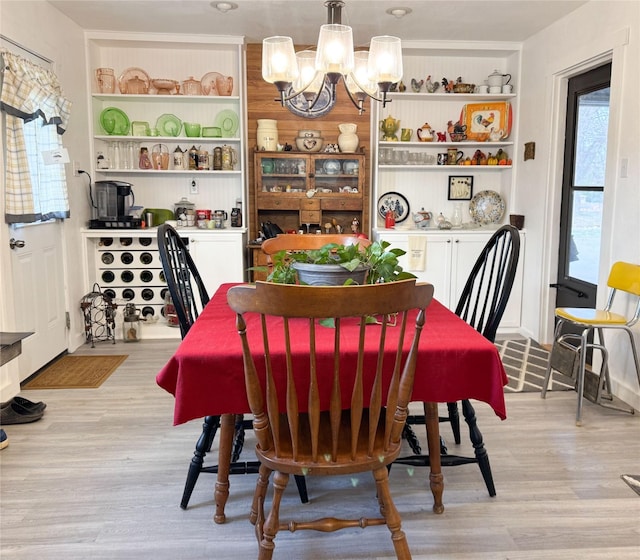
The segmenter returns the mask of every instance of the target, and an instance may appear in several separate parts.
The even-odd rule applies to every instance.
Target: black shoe
[[[29,411],[12,401],[3,404],[0,408],[0,425],[7,425],[28,423],[36,421],[43,417],[44,411],[42,410],[37,412]]]
[[[16,404],[30,412],[39,412],[44,411],[47,405],[44,402],[40,401],[36,403],[29,400],[23,397],[16,396],[11,400]]]
[[[0,450],[5,448],[9,445],[9,441],[6,433],[4,430],[0,429]]]

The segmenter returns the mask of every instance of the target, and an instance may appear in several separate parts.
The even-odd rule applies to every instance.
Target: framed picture
[[[471,200],[473,188],[473,176],[449,176],[448,195],[448,200]]]

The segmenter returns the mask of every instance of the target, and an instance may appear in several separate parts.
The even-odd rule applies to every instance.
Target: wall
[[[300,130],[307,129],[320,130],[326,143],[336,143],[339,133],[338,124],[346,122],[356,123],[360,142],[360,147],[364,147],[367,164],[365,181],[369,192],[371,188],[370,171],[370,110],[369,103],[365,102],[366,111],[360,116],[350,101],[342,83],[338,83],[336,104],[326,116],[310,119],[298,117],[274,100],[279,96],[276,88],[262,79],[261,68],[262,44],[247,44],[247,69],[248,139],[247,144],[249,152],[249,191],[248,204],[252,207],[255,203],[252,186],[255,180],[252,167],[253,155],[256,145],[257,119],[274,119],[278,121],[279,144],[289,143],[295,147],[295,138]],[[364,233],[370,234],[368,223],[362,224]],[[249,239],[257,238],[257,231],[251,229]],[[370,206],[368,197],[364,203]]]
[[[604,305],[607,292],[606,281],[611,264],[618,260],[640,263],[640,235],[637,223],[640,206],[640,182],[639,155],[640,106],[638,102],[640,55],[640,3],[635,1],[617,2],[592,1],[524,42],[523,48],[519,134],[520,142],[536,141],[536,160],[518,161],[516,210],[526,214],[527,240],[524,292],[533,296],[524,299],[523,324],[528,334],[542,342],[551,342],[555,293],[547,287],[556,280],[563,139],[567,79],[603,62],[606,57],[613,57],[609,138],[603,226],[603,241],[598,291],[598,306]],[[615,394],[640,409],[640,392],[628,346],[621,334],[611,338],[610,364]],[[632,307],[629,299],[622,297],[617,300],[616,310],[627,315]],[[624,157],[629,160],[628,178],[619,177],[620,162]],[[636,329],[636,343],[640,342],[640,330]]]
[[[27,48],[53,61],[55,70],[66,96],[72,101],[72,112],[68,129],[62,138],[72,161],[89,162],[89,149],[87,139],[87,95],[85,74],[83,30],[47,2],[41,1],[20,2],[3,0],[0,33]],[[66,164],[71,218],[63,223],[66,258],[67,305],[71,318],[71,333],[70,348],[74,349],[83,343],[82,335],[83,329],[79,307],[79,301],[86,291],[81,270],[81,243],[79,230],[89,219],[90,209],[88,198],[88,180],[87,176],[73,177],[71,164]],[[10,275],[9,257],[4,238],[1,254],[4,285]],[[1,228],[3,237],[10,232],[4,224]],[[6,325],[10,326],[12,321],[8,317]],[[4,202],[0,207],[4,210]]]

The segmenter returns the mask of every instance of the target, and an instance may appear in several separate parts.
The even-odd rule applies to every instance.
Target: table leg
[[[438,405],[434,402],[425,402],[424,406],[426,425],[430,472],[430,486],[434,499],[433,511],[438,514],[444,512],[444,507],[442,499],[444,486],[441,468],[440,441],[439,428]]]
[[[225,523],[226,519],[224,511],[229,494],[229,480],[230,468],[233,440],[235,429],[235,416],[232,414],[223,414],[221,418],[219,444],[219,451],[217,480],[215,487],[214,497],[216,505],[216,510],[214,516],[214,522],[218,524]]]

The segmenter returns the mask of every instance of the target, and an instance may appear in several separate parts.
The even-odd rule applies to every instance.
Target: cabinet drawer
[[[259,204],[261,209],[271,209],[276,210],[280,209],[287,210],[300,210],[300,200],[301,199],[287,196],[279,196],[262,196],[258,197]]]
[[[300,222],[305,223],[320,224],[321,220],[321,214],[322,214],[320,210],[300,210]]]
[[[321,210],[321,199],[304,199],[300,201],[300,210]]]
[[[353,198],[343,197],[345,198],[325,199],[322,200],[322,209],[327,210],[362,210],[362,199],[358,197],[359,198]]]

